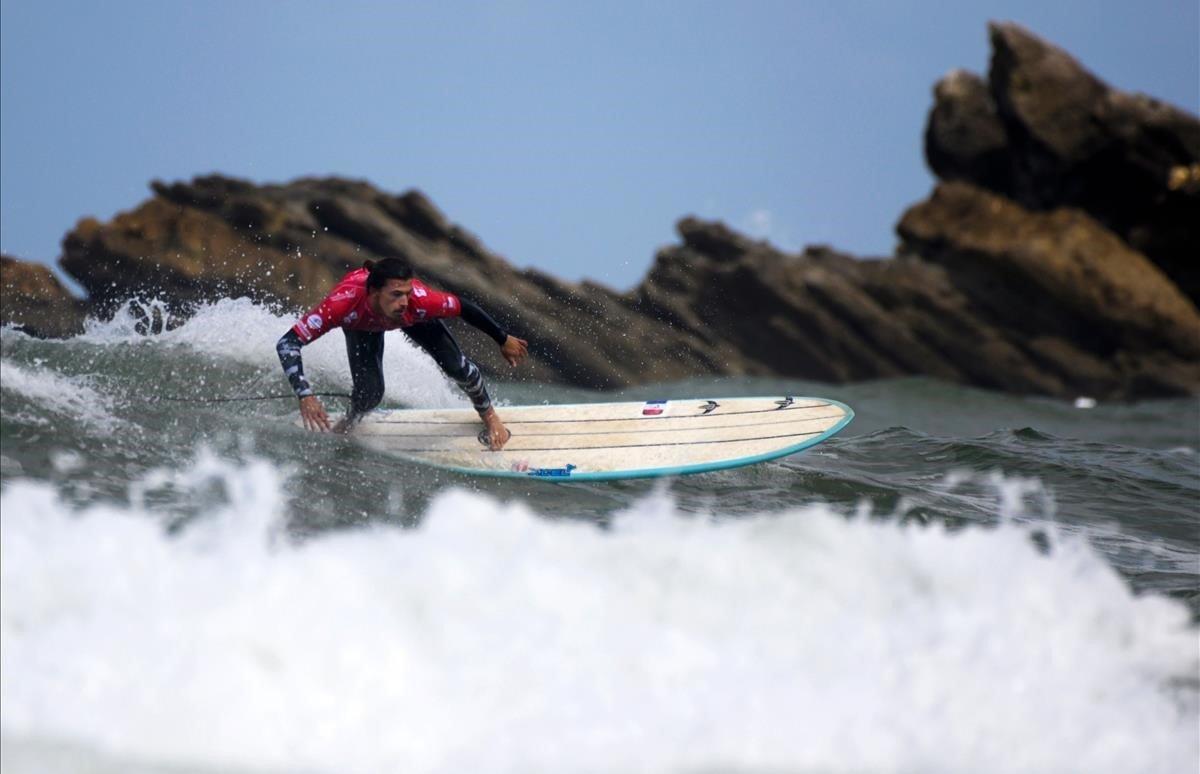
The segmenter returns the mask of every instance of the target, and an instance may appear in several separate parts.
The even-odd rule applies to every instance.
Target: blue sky
[[[0,18],[0,248],[19,257],[52,263],[63,235],[84,215],[106,219],[145,200],[151,179],[177,180],[214,172],[265,182],[279,182],[310,174],[363,178],[386,190],[422,189],[450,217],[518,266],[534,266],[569,280],[591,277],[623,290],[642,278],[659,246],[675,242],[674,222],[687,213],[720,220],[791,250],[819,242],[860,255],[888,255],[894,245],[893,225],[905,207],[926,195],[932,183],[920,146],[934,82],[954,67],[986,72],[988,19],[1014,20],[1065,48],[1112,85],[1151,94],[1196,112],[1200,109],[1200,12],[1196,0],[951,2],[524,2],[371,3],[208,0],[204,2],[2,0]]]

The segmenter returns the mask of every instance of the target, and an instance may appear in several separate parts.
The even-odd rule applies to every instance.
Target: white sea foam
[[[118,420],[110,413],[111,401],[107,396],[94,388],[90,379],[82,376],[66,376],[42,367],[21,365],[4,358],[0,363],[0,391],[16,394],[34,402],[57,415],[72,418],[99,430],[110,430],[116,426]],[[32,420],[38,424],[46,424],[45,418],[13,415],[15,421]]]
[[[139,314],[130,303],[109,321],[89,320],[80,341],[110,345],[153,346],[182,346],[218,360],[259,366],[273,374],[277,373],[282,391],[287,392],[287,384],[279,368],[275,347],[278,338],[294,324],[296,317],[279,314],[266,306],[243,297],[203,305],[178,328],[148,336],[138,333]],[[423,408],[461,407],[470,405],[458,389],[450,383],[432,359],[400,333],[387,334],[384,358],[385,401]],[[340,331],[332,331],[303,349],[306,376],[318,391],[349,391],[351,384],[344,339]]]
[[[435,499],[417,530],[381,528],[331,534],[297,544],[278,537],[287,502],[285,474],[264,460],[239,465],[204,453],[187,471],[159,471],[138,485],[184,488],[219,480],[230,500],[179,536],[168,537],[144,507],[97,506],[75,514],[44,484],[11,481],[2,492],[0,647],[5,771],[43,771],[53,760],[106,762],[107,770],[264,770],[349,772],[670,771],[1185,771],[1198,751],[1195,636],[1182,606],[1156,597],[1138,598],[1084,542],[1069,539],[1044,556],[1016,525],[950,532],[842,516],[822,506],[738,521],[683,515],[665,494],[652,496],[617,516],[612,530],[536,517],[526,507],[456,490]],[[1016,508],[1024,498],[1009,494],[999,501]]]

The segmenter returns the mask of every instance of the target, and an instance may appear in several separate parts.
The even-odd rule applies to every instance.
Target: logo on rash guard
[[[423,297],[427,295],[427,291],[423,288],[418,286],[414,286],[412,290],[412,295],[416,297]]]
[[[307,326],[313,330],[320,330],[323,324],[323,320],[321,316],[314,313],[307,318]]]
[[[355,311],[348,313],[344,319],[345,324],[351,324],[356,321],[358,317],[358,313]]]
[[[443,302],[443,309],[448,310],[453,310],[456,305],[456,299],[452,296],[447,296]]]
[[[356,290],[352,289],[348,289],[334,294],[330,296],[329,301],[334,302],[354,298],[356,295]]]

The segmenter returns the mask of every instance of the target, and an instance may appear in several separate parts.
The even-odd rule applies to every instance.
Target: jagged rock
[[[712,255],[687,246],[662,250],[647,280],[635,292],[643,308],[708,345],[715,372],[755,375],[775,375],[838,382],[921,374],[1000,389],[1047,394],[1070,394],[1071,388],[1038,368],[999,332],[977,319],[966,297],[949,282],[946,271],[917,260],[857,260],[825,248],[811,249],[800,255],[789,255],[738,236],[721,244],[707,243]],[[698,221],[684,220],[680,230],[696,233]],[[711,237],[728,231],[714,224],[705,233]],[[734,261],[730,256],[754,243]]]
[[[1082,67],[1072,56],[1014,24],[992,24],[989,28],[993,52],[986,91],[982,79],[955,70],[938,84],[926,134],[926,156],[933,171],[945,180],[966,180],[1012,199],[1029,209],[1042,210],[1065,206],[1083,209],[1161,267],[1194,303],[1200,303],[1200,186],[1182,185],[1180,172],[1200,163],[1200,119],[1155,99],[1112,89]]]
[[[1173,191],[1183,191],[1194,194],[1200,193],[1200,164],[1174,166],[1170,171],[1168,182],[1168,188]]]
[[[967,180],[997,191],[1012,190],[1012,165],[1006,130],[997,113],[995,103],[984,80],[978,76],[965,70],[954,70],[939,82],[934,89],[935,103],[930,113],[925,134],[925,151],[928,164],[937,176],[945,180]]]
[[[568,284],[534,271],[519,271],[484,248],[472,234],[450,223],[423,194],[414,191],[392,197],[363,182],[337,179],[301,179],[285,185],[262,186],[219,176],[206,176],[187,183],[151,184],[156,197],[105,224],[85,218],[66,237],[61,265],[84,286],[101,315],[133,296],[164,298],[175,313],[185,313],[194,303],[242,294],[298,311],[317,303],[344,272],[365,260],[397,255],[408,259],[426,281],[476,300],[531,343],[532,363],[519,373],[525,379],[616,387],[647,379],[668,379],[694,374],[705,357],[679,335],[634,310],[623,296],[594,283]],[[508,371],[491,341],[464,324],[451,323],[487,372]],[[656,338],[674,354],[664,358],[645,351],[641,342]]]
[[[0,255],[0,325],[10,325],[34,336],[54,338],[61,338],[82,333],[86,310],[86,304],[75,298],[59,281],[48,268],[39,264],[22,261],[7,255]]]
[[[451,324],[486,371],[518,378],[608,388],[708,374],[794,377],[838,382],[919,374],[1009,391],[1071,396],[1084,392],[1103,397],[1186,393],[1200,382],[1186,364],[1195,311],[1154,267],[1085,215],[1036,214],[965,184],[949,185],[907,217],[900,229],[909,253],[926,257],[862,261],[823,247],[789,255],[719,224],[689,217],[677,223],[681,244],[661,249],[644,282],[625,294],[592,282],[567,283],[535,270],[517,270],[447,218],[417,191],[393,197],[359,181],[302,179],[286,185],[260,186],[210,176],[187,184],[155,185],[157,197],[106,225],[85,219],[67,238],[63,262],[101,305],[155,292],[178,304],[239,293],[274,300],[297,312],[317,302],[343,272],[367,258],[405,255],[424,280],[477,301],[531,344],[531,364],[513,375],[488,339],[459,321]],[[1017,311],[1026,296],[1037,300],[1035,312]],[[1033,244],[1014,259],[1015,239]]]
[[[940,184],[931,198],[906,212],[897,229],[906,249],[944,267],[953,284],[969,298],[978,317],[1004,333],[1008,339],[1069,385],[1078,372],[1094,393],[1138,395],[1137,384],[1159,384],[1159,393],[1172,391],[1162,385],[1186,382],[1200,386],[1200,312],[1155,265],[1079,209],[1061,208],[1046,212],[1032,212],[1006,199],[966,183]],[[1153,369],[1166,365],[1173,376],[1155,376]]]

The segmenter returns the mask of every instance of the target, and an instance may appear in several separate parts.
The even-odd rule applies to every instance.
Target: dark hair
[[[363,268],[367,269],[369,273],[366,284],[367,290],[383,288],[391,279],[404,280],[413,278],[413,271],[411,265],[405,260],[398,258],[386,258],[379,261],[366,260],[363,264]]]

